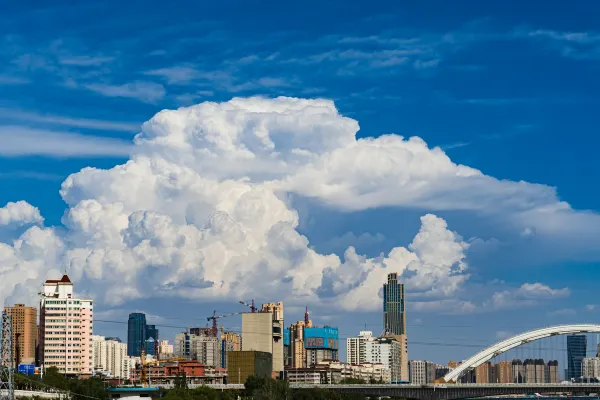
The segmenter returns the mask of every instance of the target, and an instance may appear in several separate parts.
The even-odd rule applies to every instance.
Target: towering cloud
[[[161,111],[141,127],[130,160],[107,171],[88,167],[66,178],[59,192],[68,206],[60,228],[44,227],[39,211],[25,202],[11,203],[0,210],[0,225],[32,226],[0,244],[0,298],[32,296],[46,275],[66,267],[79,286],[105,304],[118,304],[128,300],[156,295],[212,299],[252,297],[259,292],[294,303],[328,301],[346,309],[378,309],[380,302],[376,296],[387,272],[399,272],[411,290],[421,297],[420,308],[447,307],[470,277],[465,257],[470,245],[448,227],[445,220],[428,212],[459,210],[478,215],[495,215],[521,239],[524,229],[540,235],[560,234],[553,221],[574,220],[573,230],[597,231],[597,215],[591,213],[586,221],[557,198],[553,187],[497,180],[474,169],[453,163],[440,148],[430,149],[423,140],[392,135],[357,140],[358,122],[340,115],[330,100],[238,98],[222,103],[203,103],[192,107]],[[300,216],[292,200],[293,196],[315,199],[321,206],[352,213],[385,206],[422,209],[421,227],[409,247],[396,247],[372,259],[349,247],[342,256],[318,253],[299,230]],[[460,301],[460,307],[470,309],[470,303]]]

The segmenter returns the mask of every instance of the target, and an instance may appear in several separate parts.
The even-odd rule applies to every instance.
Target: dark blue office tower
[[[128,338],[127,343],[128,345],[127,352],[129,356],[140,357],[145,344],[147,330],[146,319],[145,314],[141,313],[130,313],[128,321]]]
[[[566,380],[579,379],[582,375],[582,368],[583,360],[586,356],[587,346],[587,337],[584,333],[579,335],[571,335],[567,336],[567,375]]]

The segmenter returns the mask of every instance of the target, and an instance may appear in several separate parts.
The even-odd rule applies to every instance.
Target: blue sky
[[[0,22],[0,204],[24,200],[38,208],[48,227],[69,231],[61,219],[68,208],[58,191],[66,177],[88,166],[107,169],[126,162],[141,125],[160,110],[253,95],[332,99],[340,114],[359,122],[358,139],[390,133],[420,137],[432,148],[438,145],[454,163],[466,165],[499,180],[534,182],[556,188],[558,198],[576,210],[596,213],[600,208],[598,184],[600,171],[596,154],[600,82],[596,77],[600,62],[600,5],[591,1],[580,2],[576,8],[557,1],[503,2],[360,2],[334,1],[297,3],[233,1],[211,2],[78,2],[14,3],[3,7]],[[442,310],[432,312],[410,311],[409,321],[415,336],[466,340],[475,336],[488,343],[501,334],[549,324],[576,321],[596,321],[596,292],[598,238],[564,227],[569,240],[559,239],[567,250],[546,258],[544,248],[554,242],[515,242],[485,213],[453,207],[435,211],[427,204],[404,207],[374,207],[357,212],[339,212],[294,192],[293,206],[301,216],[298,229],[318,252],[342,255],[348,245],[373,258],[395,246],[407,246],[420,228],[419,216],[434,211],[467,241],[479,237],[487,246],[472,245],[466,258],[471,276],[463,300],[484,304],[489,294],[538,282],[556,290],[569,288],[568,296],[557,293],[515,313],[515,308],[450,315]],[[236,310],[235,301],[176,299],[177,312],[154,297],[130,300],[118,306],[98,303],[109,319],[124,319],[128,310],[141,310],[161,318],[182,318],[184,326],[189,315],[209,315],[213,309]],[[346,336],[356,334],[366,322],[376,332],[381,321],[379,313],[337,313],[332,310],[322,314]],[[472,349],[413,347],[410,358],[430,358],[440,362],[469,355]],[[124,328],[109,324],[97,325],[98,331],[124,336]],[[300,308],[290,316],[290,320],[301,318]]]

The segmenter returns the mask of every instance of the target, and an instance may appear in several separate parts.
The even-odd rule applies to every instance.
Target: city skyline
[[[536,327],[596,321],[600,316],[595,284],[600,275],[600,205],[597,157],[599,31],[597,2],[583,1],[577,9],[551,4],[500,2],[437,2],[435,9],[416,2],[307,2],[258,7],[241,0],[205,3],[182,0],[179,7],[166,9],[151,0],[143,7],[130,7],[108,0],[100,4],[56,2],[30,5],[10,1],[0,16],[0,303],[38,305],[41,283],[69,275],[82,299],[94,299],[95,329],[104,336],[125,338],[124,324],[131,312],[140,312],[169,340],[185,326],[204,327],[210,315],[245,311],[239,301],[283,301],[289,321],[297,322],[308,305],[315,326],[336,326],[341,339],[365,330],[382,333],[383,287],[389,273],[396,273],[405,287],[409,358],[441,362],[468,357],[474,349]],[[242,331],[240,315],[221,319],[226,330]],[[110,19],[110,30],[99,24]]]
[[[397,322],[404,321],[406,307],[403,297],[404,288],[397,280],[397,275],[391,273],[383,285],[385,295],[382,306],[384,331],[382,336],[376,337],[369,331],[361,331],[358,338],[346,338],[349,353],[344,361],[338,358],[338,328],[329,326],[315,327],[309,317],[309,310],[305,309],[304,320],[285,326],[283,302],[265,303],[255,308],[253,299],[251,311],[212,316],[216,327],[216,319],[241,314],[243,323],[241,334],[212,328],[190,327],[176,336],[174,345],[169,345],[168,341],[155,341],[153,337],[159,338],[157,324],[147,324],[144,313],[130,313],[128,321],[128,342],[135,353],[145,345],[144,357],[167,361],[173,359],[193,361],[203,368],[221,368],[219,374],[226,373],[229,352],[241,351],[243,358],[254,352],[268,355],[274,376],[281,376],[289,370],[316,371],[323,368],[333,374],[352,366],[352,374],[375,373],[387,382],[425,384],[436,382],[461,365],[478,365],[465,360],[458,362],[451,360],[444,364],[414,359],[409,360],[404,347],[407,332],[404,328],[401,334],[390,332],[389,311],[402,312],[402,318],[391,318]],[[55,366],[64,374],[87,375],[98,373],[120,379],[134,379],[136,367],[141,365],[138,357],[131,357],[128,346],[115,337],[107,337],[94,334],[93,299],[81,300],[73,290],[74,285],[67,274],[59,280],[45,280],[41,294],[39,332],[39,360],[36,355],[36,365]],[[458,376],[463,382],[480,383],[559,383],[561,362],[551,357],[547,363],[541,356],[543,348],[540,341],[523,362],[519,357],[506,361],[507,352],[500,351],[501,360],[493,347],[487,348],[492,359]],[[568,327],[563,325],[525,333],[517,351],[537,338],[552,340],[557,333],[564,338],[566,357],[563,379],[570,381],[585,379],[600,379],[600,331],[597,325],[579,325]],[[5,310],[13,318],[13,343],[18,343],[18,337],[24,333],[29,325],[36,326],[37,309],[18,304]],[[301,339],[303,361],[299,364],[294,361],[296,350],[290,345],[298,334]],[[595,337],[591,332],[595,332],[597,341],[590,346],[595,356],[588,357],[588,336]],[[25,354],[12,348],[15,362],[33,363],[21,359]],[[288,379],[296,382],[302,375],[294,375]],[[89,351],[89,366],[86,355]],[[289,331],[289,337],[282,330]]]

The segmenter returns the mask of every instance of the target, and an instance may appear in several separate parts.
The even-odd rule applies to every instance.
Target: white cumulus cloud
[[[24,201],[20,201],[16,202],[10,202],[0,209],[0,226],[5,226],[14,224],[20,226],[31,224],[38,224],[43,223],[44,220],[40,214],[39,209]]]
[[[515,236],[528,227],[536,230],[536,239],[553,231],[557,213],[559,222],[575,217],[576,223],[593,233],[596,214],[584,221],[568,205],[558,200],[554,189],[543,185],[498,180],[472,168],[453,163],[440,148],[429,148],[423,140],[392,135],[357,140],[358,122],[339,114],[332,101],[288,98],[235,98],[225,103],[206,102],[192,107],[161,111],[142,126],[142,132],[136,136],[129,161],[106,170],[87,167],[65,179],[59,192],[68,207],[62,221],[64,228],[32,227],[0,245],[1,300],[35,293],[45,276],[66,269],[79,288],[107,305],[156,295],[205,299],[269,297],[295,304],[326,302],[348,310],[372,310],[380,308],[379,292],[388,272],[398,272],[414,299],[415,307],[424,311],[471,312],[475,307],[471,301],[459,298],[470,274],[466,260],[469,244],[433,211],[455,210],[501,215],[503,223],[516,226]],[[349,246],[342,255],[318,253],[300,229],[300,213],[294,206],[293,196],[303,196],[343,212],[355,212],[386,206],[422,209],[420,229],[407,247],[399,243],[378,257],[366,257]],[[508,304],[513,298],[536,299],[569,294],[540,284],[525,284],[515,293],[499,294],[498,303]],[[42,223],[39,214],[28,217],[31,222]]]

